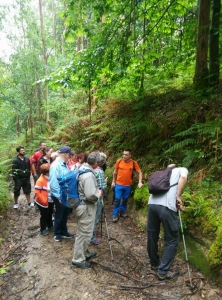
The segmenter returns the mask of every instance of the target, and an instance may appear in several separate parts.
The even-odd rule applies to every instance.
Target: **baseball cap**
[[[64,146],[60,148],[59,151],[60,154],[67,153],[71,154],[72,151],[71,150],[69,146]]]

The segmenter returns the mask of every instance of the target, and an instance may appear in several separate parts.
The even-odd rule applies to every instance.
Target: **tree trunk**
[[[219,84],[220,66],[219,61],[220,63],[219,56],[219,36],[220,18],[221,4],[221,0],[213,0],[212,11],[212,16],[210,32],[210,44],[209,48],[210,62],[209,66],[210,68],[210,83],[212,86],[216,86]]]
[[[203,89],[209,86],[208,73],[208,66],[207,62],[208,54],[209,30],[210,18],[210,6],[211,0],[200,0],[199,5],[198,27],[197,43],[196,60],[196,64],[194,80],[194,87],[197,89]]]
[[[48,74],[47,68],[48,62],[48,58],[47,54],[46,45],[44,29],[44,22],[43,15],[42,4],[42,0],[39,0],[39,9],[40,15],[41,31],[42,41],[43,51],[45,67],[45,74],[46,78]],[[49,117],[48,104],[48,87],[46,84],[45,88],[45,92],[46,110],[46,125],[49,121]]]
[[[54,0],[52,2],[53,18],[53,32],[54,48],[54,52],[55,62],[57,62],[57,50],[56,35],[56,5]]]

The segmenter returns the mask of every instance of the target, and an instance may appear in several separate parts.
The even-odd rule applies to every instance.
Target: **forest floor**
[[[10,207],[0,218],[0,263],[0,289],[0,300],[23,300],[34,299],[49,300],[54,299],[58,300],[87,299],[128,299],[190,299],[194,300],[203,299],[222,299],[222,290],[211,283],[196,269],[190,267],[192,279],[193,288],[190,287],[187,269],[187,263],[177,256],[172,269],[179,268],[180,276],[174,281],[159,281],[155,271],[151,270],[146,249],[146,234],[136,225],[131,217],[120,219],[118,223],[112,223],[112,207],[110,199],[105,205],[106,217],[110,239],[110,243],[108,240],[105,222],[102,222],[102,243],[97,246],[90,246],[90,251],[97,251],[97,257],[91,260],[93,268],[87,269],[71,269],[71,262],[73,254],[73,247],[74,239],[63,239],[60,243],[54,241],[52,232],[47,236],[40,235],[39,226],[39,211],[35,208],[28,208],[24,195],[19,197],[20,208],[16,210]],[[76,225],[74,213],[71,213],[68,223],[69,233],[75,233]],[[101,223],[98,229],[98,238],[101,234]],[[110,245],[113,257],[111,256]]]

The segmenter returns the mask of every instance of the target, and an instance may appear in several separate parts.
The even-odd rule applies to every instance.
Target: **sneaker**
[[[61,242],[62,240],[61,236],[59,235],[55,236],[54,235],[54,240],[58,242]]]
[[[113,220],[114,223],[117,223],[119,219],[118,217],[114,217]]]
[[[161,280],[170,280],[175,278],[178,277],[179,273],[180,272],[176,270],[174,271],[169,271],[165,274],[161,274],[157,273],[158,279]]]
[[[85,261],[81,263],[76,263],[72,262],[71,265],[72,268],[80,268],[84,269],[92,267],[91,266],[90,262]]]
[[[124,218],[126,218],[128,216],[126,212],[122,213],[119,215]]]
[[[53,226],[47,229],[51,232],[54,232],[54,227]]]
[[[45,236],[49,234],[47,230],[42,230],[41,233],[41,235]]]
[[[98,245],[102,243],[102,240],[99,238],[93,238],[95,239],[91,240],[90,244],[94,245]]]
[[[91,252],[86,258],[86,260],[88,260],[96,257],[97,253],[98,252]]]
[[[18,204],[14,204],[13,208],[16,209],[20,208],[19,207],[19,205]]]
[[[74,236],[74,235],[67,232],[67,233],[61,235],[62,238],[67,238],[67,239],[75,237]]]
[[[34,207],[34,203],[28,203],[29,208],[30,207]]]

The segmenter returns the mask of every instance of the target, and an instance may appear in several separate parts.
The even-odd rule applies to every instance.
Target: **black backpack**
[[[178,184],[178,182],[172,185],[170,185],[170,179],[172,171],[173,168],[176,168],[174,167],[172,168],[167,167],[165,170],[159,171],[154,172],[151,176],[149,180],[148,185],[149,193],[155,195],[157,195],[165,193],[169,191],[171,187],[172,187]]]

